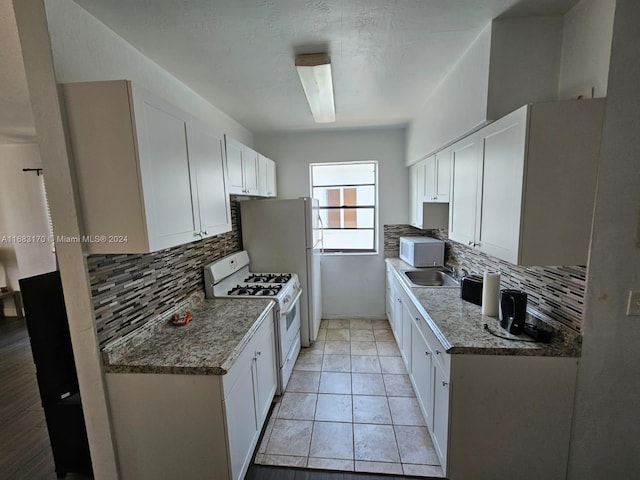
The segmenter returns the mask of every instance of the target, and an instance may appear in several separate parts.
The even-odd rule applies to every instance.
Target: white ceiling
[[[337,122],[324,127],[335,128],[402,124],[408,121],[482,29],[494,18],[501,15],[553,14],[566,12],[577,0],[163,0],[73,0],[139,50],[241,124],[253,131],[323,128],[314,124],[294,67],[294,56],[298,53],[328,52],[332,59]],[[11,0],[0,0],[0,99],[0,142],[9,138],[20,140],[32,134],[32,122]]]

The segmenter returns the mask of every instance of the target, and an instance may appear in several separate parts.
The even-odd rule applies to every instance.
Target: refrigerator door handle
[[[323,234],[324,228],[320,213],[319,215],[318,213],[318,222],[320,226],[320,236],[321,250],[321,254],[325,253],[324,252]]]

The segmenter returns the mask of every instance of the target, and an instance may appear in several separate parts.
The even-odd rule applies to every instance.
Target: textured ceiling
[[[576,0],[538,0],[522,2],[515,0],[274,0],[249,1],[227,0],[74,0],[81,6],[150,58],[250,130],[257,131],[321,127],[314,124],[294,67],[295,53],[329,52],[332,60],[337,121],[328,128],[398,124],[406,122],[484,27],[494,18],[506,12],[513,14],[535,14],[562,11]]]
[[[482,29],[494,18],[503,15],[517,16],[565,13],[578,0],[183,0],[73,0],[139,50],[237,121],[253,131],[323,128],[314,124],[294,67],[295,53],[328,52],[332,58],[337,122],[324,127],[335,128],[401,124],[408,121]],[[0,144],[34,141],[34,130],[15,20],[10,0],[0,0]]]

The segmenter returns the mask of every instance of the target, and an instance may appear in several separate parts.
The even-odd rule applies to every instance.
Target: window
[[[377,206],[377,162],[369,161],[367,162],[349,162],[310,164],[311,196],[319,200],[320,213],[323,233],[323,247],[326,252],[345,253],[377,251]]]

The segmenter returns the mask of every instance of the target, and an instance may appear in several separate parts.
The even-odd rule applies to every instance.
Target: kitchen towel
[[[488,316],[497,317],[498,315],[499,296],[500,288],[500,273],[485,271],[483,277],[483,283],[482,304],[481,313]]]

